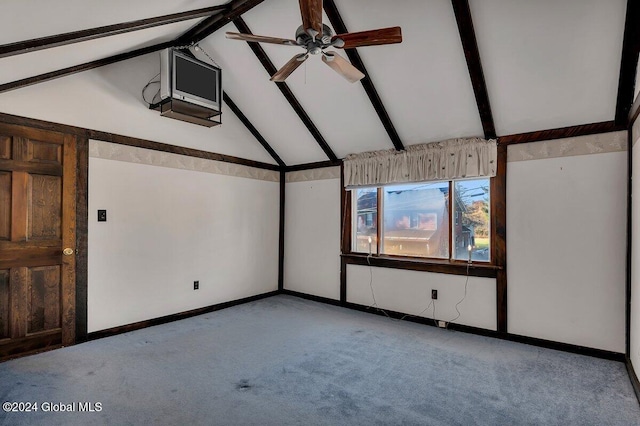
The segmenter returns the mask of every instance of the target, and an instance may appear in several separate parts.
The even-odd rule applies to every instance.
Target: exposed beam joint
[[[396,150],[404,150],[404,146],[395,128],[365,67],[357,50],[353,49],[344,49],[352,65],[353,65],[366,75],[360,81],[363,87],[370,100],[372,105],[389,136]],[[339,34],[349,33],[333,0],[324,0],[323,5],[325,11],[335,32]]]
[[[276,82],[275,84],[289,103],[316,141],[320,147],[331,161],[338,161],[337,157],[319,131],[306,112],[293,94],[291,90],[285,82]],[[272,76],[276,73],[277,69],[268,57],[266,53],[259,43],[251,42],[247,42],[249,46],[270,76]],[[253,34],[241,17],[239,17],[233,20],[233,21],[239,32],[247,34]]]
[[[628,122],[628,116],[632,106],[637,65],[638,63],[638,55],[640,51],[640,29],[637,24],[640,20],[640,2],[633,0],[628,0],[627,5],[625,25],[618,88],[616,108],[615,123],[619,125],[626,125]]]
[[[278,165],[282,167],[286,167],[286,164],[284,162],[270,145],[242,112],[239,108],[227,94],[226,92],[223,92],[223,100],[231,110],[236,116],[263,147],[270,155],[274,159]]]
[[[184,12],[133,21],[77,31],[7,44],[0,46],[0,58],[12,56],[60,46],[121,34],[179,22],[203,17],[210,16],[228,8],[228,5],[221,5]]]
[[[101,59],[51,72],[46,73],[7,83],[0,85],[0,93],[21,88],[62,77],[100,67],[111,64],[130,59],[146,54],[158,51],[172,46],[174,42],[170,41],[131,51]]]
[[[235,19],[239,17],[264,1],[265,0],[233,0],[226,4],[227,10],[212,16],[206,19],[176,39],[177,44],[190,44],[199,42]]]
[[[496,133],[485,80],[471,14],[468,0],[452,0],[452,4],[454,11],[460,37],[465,55],[467,65],[473,88],[485,138],[492,139],[496,137]]]

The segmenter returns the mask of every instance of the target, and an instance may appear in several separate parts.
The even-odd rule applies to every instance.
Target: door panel
[[[11,137],[4,135],[0,135],[0,159],[11,159],[12,144],[12,140]]]
[[[11,172],[4,172],[0,171],[0,241],[5,240],[9,240],[11,236],[11,190],[12,186],[11,179]]]
[[[27,240],[55,240],[57,241],[61,239],[61,225],[62,213],[61,209],[62,199],[62,177],[32,174],[29,176],[28,195],[29,201],[28,222],[28,231]]]
[[[75,194],[76,176],[75,137],[59,133],[10,125],[0,124],[0,359],[21,353],[55,345],[75,343]],[[69,256],[63,254],[64,248],[70,248]]]
[[[28,278],[30,290],[30,296],[27,310],[29,314],[28,327],[28,334],[60,328],[60,288],[61,278],[59,265],[49,266],[30,268]]]

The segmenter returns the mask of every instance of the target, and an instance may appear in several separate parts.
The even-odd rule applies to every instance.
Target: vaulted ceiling
[[[340,53],[368,75],[361,82],[350,84],[313,56],[283,83],[273,83],[268,78],[295,54],[303,52],[297,47],[250,43],[226,39],[225,31],[240,31],[291,39],[301,22],[299,5],[297,0],[221,0],[137,1],[59,0],[54,7],[35,0],[11,0],[0,3],[0,112],[30,117],[225,154],[272,164],[296,165],[339,159],[350,153],[395,148],[458,137],[476,136],[493,137],[605,122],[624,127],[634,96],[639,37],[634,25],[640,17],[639,7],[621,0],[332,0],[324,2],[323,22],[339,32],[402,26],[403,43],[359,48]],[[223,106],[222,126],[209,129],[161,117],[149,109],[141,96],[142,87],[160,71],[158,48],[195,42],[222,67],[227,104]],[[208,62],[201,51],[193,54]]]

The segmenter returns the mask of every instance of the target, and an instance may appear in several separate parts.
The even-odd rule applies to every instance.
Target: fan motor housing
[[[298,27],[296,34],[296,42],[301,46],[305,47],[310,54],[315,55],[321,53],[323,49],[331,45],[331,39],[333,35],[331,28],[324,24],[322,26],[322,38],[314,38],[310,35],[307,32],[302,26]]]

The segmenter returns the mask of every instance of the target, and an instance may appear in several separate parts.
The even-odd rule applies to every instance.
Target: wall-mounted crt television
[[[222,98],[221,81],[221,69],[214,66],[198,60],[193,57],[178,50],[166,49],[161,52],[161,99],[169,98],[178,99],[189,103],[196,104],[215,111],[220,111]]]

